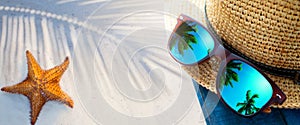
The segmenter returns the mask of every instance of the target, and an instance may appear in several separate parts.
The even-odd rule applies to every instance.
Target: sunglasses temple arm
[[[268,113],[272,113],[270,112],[272,111],[270,107],[266,107],[263,111],[262,109],[262,112],[270,114]]]
[[[285,101],[286,97],[283,93],[276,93],[273,101],[271,104],[281,104]],[[271,113],[271,109],[269,106],[267,107],[263,110],[261,111],[268,114]]]
[[[275,83],[272,85],[274,93],[272,96],[273,99],[272,104],[277,104],[275,105],[281,104],[286,100],[286,96],[276,84]]]
[[[275,104],[281,104],[286,100],[286,96],[284,94],[280,93],[276,93],[275,96],[275,98],[273,102]]]

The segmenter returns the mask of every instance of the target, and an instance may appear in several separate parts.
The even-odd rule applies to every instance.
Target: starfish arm
[[[69,60],[67,56],[66,58],[62,64],[46,71],[45,72],[44,77],[44,81],[48,82],[57,83],[58,83],[58,80],[59,82],[63,74],[67,68],[69,64]]]
[[[28,66],[28,76],[32,78],[33,79],[35,79],[40,78],[43,73],[43,71],[35,59],[31,53],[27,50],[26,53],[27,60]]]
[[[41,110],[43,106],[46,102],[46,100],[42,95],[41,93],[37,92],[35,93],[31,93],[33,94],[29,97],[31,110],[31,124],[34,125],[36,122]]]
[[[12,86],[9,86],[1,88],[1,91],[25,95],[30,101],[31,113],[31,124],[34,125],[36,122],[42,108],[44,104],[48,101],[54,100],[55,101],[59,101],[67,105],[72,108],[74,104],[73,105],[73,100],[64,92],[61,89],[59,85],[59,80],[60,82],[61,77],[67,68],[69,64],[69,61],[68,56],[62,64],[53,68],[49,70],[45,70],[41,69],[41,68],[33,56],[29,51],[26,51],[26,54],[28,66],[28,77],[23,81],[22,82]]]
[[[14,85],[1,88],[1,90],[6,92],[20,94],[24,95],[28,97],[33,90],[34,88],[33,89],[33,84],[28,78],[26,79],[20,83]]]
[[[73,101],[70,96],[69,97],[66,93],[62,91],[59,85],[60,84],[47,83],[49,84],[45,84],[45,88],[44,91],[45,95],[48,100],[57,101],[58,101],[67,105],[71,108],[73,108],[73,104],[74,105]]]

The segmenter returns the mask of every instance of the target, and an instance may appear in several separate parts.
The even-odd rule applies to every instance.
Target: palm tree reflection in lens
[[[229,62],[226,66],[226,70],[225,72],[221,77],[221,87],[230,85],[233,89],[233,85],[232,80],[236,82],[240,82],[239,81],[238,73],[234,71],[235,69],[239,71],[243,70],[242,69],[242,63],[240,62],[234,61]]]
[[[210,53],[214,48],[214,39],[206,29],[197,23],[195,22],[186,20],[186,21],[179,20],[179,23],[176,25],[178,26],[172,34],[169,40],[169,46],[170,54],[179,62],[183,64],[188,64],[186,65],[194,64],[200,61],[209,55],[209,51]]]
[[[271,86],[267,79],[257,70],[250,65],[240,60],[236,59],[228,62],[223,70],[222,68],[220,73],[219,90],[220,95],[225,103],[234,110],[241,115],[250,116],[254,114],[260,110],[268,101],[272,96],[273,91]],[[252,96],[251,92],[255,93]]]
[[[255,99],[260,97],[259,96],[258,94],[255,94],[251,96],[251,90],[248,90],[246,94],[246,100],[243,102],[238,102],[236,106],[236,107],[240,107],[240,106],[242,107],[238,109],[238,112],[242,114],[243,114],[244,111],[244,115],[250,115],[256,113],[258,111],[259,111],[260,108],[257,108],[255,105]]]
[[[191,50],[195,50],[194,49],[191,44],[193,43],[196,44],[197,42],[196,38],[194,34],[196,33],[196,25],[197,24],[193,23],[189,25],[187,22],[183,22],[176,31],[176,34],[178,35],[174,35],[172,39],[173,39],[170,44],[170,49],[173,49],[176,44],[177,41],[178,43],[178,50],[181,55],[184,55],[184,50],[186,50],[190,48]],[[180,39],[183,39],[184,41],[185,42],[181,42]]]

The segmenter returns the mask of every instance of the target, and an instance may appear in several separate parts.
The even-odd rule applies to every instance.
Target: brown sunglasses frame
[[[260,112],[268,108],[270,105],[275,104],[281,104],[286,100],[286,96],[274,82],[256,66],[250,62],[243,58],[232,53],[221,45],[219,41],[218,36],[215,35],[199,22],[183,14],[182,14],[177,18],[177,23],[169,39],[168,46],[169,51],[170,49],[170,42],[172,38],[172,36],[177,33],[176,32],[179,26],[184,22],[189,21],[197,23],[200,26],[204,29],[210,34],[214,41],[214,47],[212,51],[205,57],[197,62],[196,62],[192,64],[184,64],[178,60],[172,55],[170,51],[169,52],[172,58],[182,65],[189,65],[189,66],[193,65],[197,65],[207,61],[211,58],[209,57],[215,56],[221,58],[222,62],[220,63],[220,67],[217,76],[216,82],[216,86],[217,94],[219,98],[223,103],[228,108],[234,112],[235,113],[243,117],[249,118],[254,116]],[[271,86],[273,91],[272,96],[269,100],[260,110],[253,114],[249,115],[243,115],[232,109],[224,100],[220,94],[219,90],[221,71],[225,71],[225,67],[231,60],[239,60],[249,65],[254,68],[267,79]]]

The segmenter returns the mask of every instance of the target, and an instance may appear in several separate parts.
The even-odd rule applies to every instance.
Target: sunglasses
[[[218,40],[211,32],[198,22],[188,16],[180,15],[176,26],[169,39],[168,47],[170,55],[178,62],[183,65],[195,65],[200,64],[208,60],[213,56],[217,57],[221,59],[220,68],[217,76],[216,85],[217,94],[222,102],[234,112],[245,117],[252,117],[261,111],[266,112],[271,112],[270,105],[273,104],[281,104],[285,101],[286,97],[285,95],[273,81],[259,69],[254,65],[248,61],[232,53],[221,45]]]

